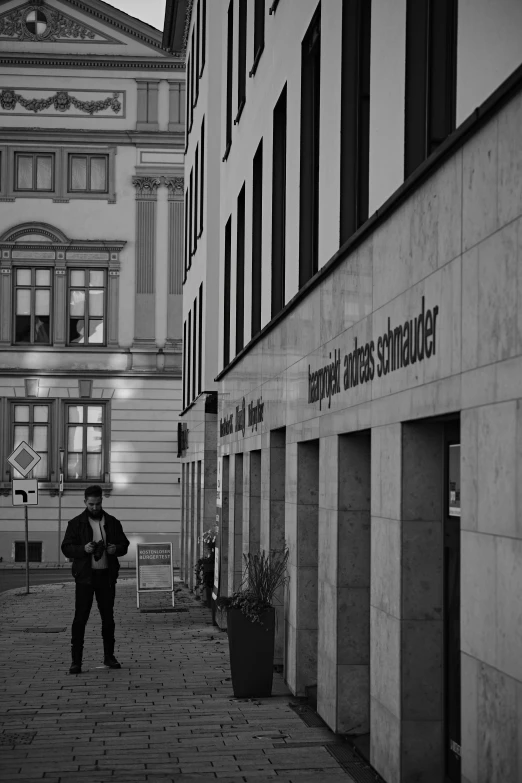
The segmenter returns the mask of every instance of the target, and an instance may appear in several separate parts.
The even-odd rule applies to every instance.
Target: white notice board
[[[137,593],[137,605],[139,609],[139,599],[140,593],[153,592],[172,592],[172,603],[174,607],[174,588],[172,554],[172,542],[166,542],[158,543],[152,542],[150,543],[137,543],[136,548],[136,571]]]

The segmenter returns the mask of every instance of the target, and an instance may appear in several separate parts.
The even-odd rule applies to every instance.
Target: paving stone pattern
[[[94,605],[87,629],[83,671],[79,676],[69,675],[70,653],[70,630],[74,601],[74,584],[34,587],[29,595],[19,589],[0,596],[0,781],[20,783],[42,779],[47,783],[102,783],[144,781],[197,781],[306,783],[354,783],[328,751],[329,744],[340,740],[325,727],[309,728],[289,705],[294,699],[277,673],[271,699],[234,700],[230,679],[227,635],[211,624],[210,613],[186,588],[177,585],[176,608],[186,610],[164,613],[139,612],[136,607],[135,579],[123,579],[118,583],[116,609],[117,636],[116,653],[124,668],[115,671],[103,667],[99,614]],[[170,596],[155,593],[142,597],[142,609],[169,607]]]

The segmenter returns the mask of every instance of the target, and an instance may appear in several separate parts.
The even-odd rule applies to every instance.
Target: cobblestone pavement
[[[116,655],[124,668],[112,671],[103,666],[99,615],[95,605],[87,628],[83,673],[77,676],[68,675],[74,584],[35,586],[28,596],[23,588],[1,595],[0,600],[0,780],[19,783],[41,779],[47,783],[164,781],[245,781],[291,783],[353,783],[353,779],[330,752],[342,741],[325,727],[309,727],[289,705],[300,701],[290,695],[280,676],[275,674],[272,699],[234,700],[230,679],[227,635],[211,624],[210,613],[186,588],[177,587],[175,612],[139,612],[136,607],[135,579],[120,580],[117,587],[116,612],[117,634]],[[142,597],[142,610],[170,606],[170,596],[155,593]]]

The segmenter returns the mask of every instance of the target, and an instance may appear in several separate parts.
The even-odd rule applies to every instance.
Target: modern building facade
[[[221,72],[212,65],[221,62],[221,11],[219,3],[202,0],[187,4],[179,1],[167,3],[163,42],[166,49],[175,49],[181,45],[186,53],[187,88],[186,93],[185,186],[184,199],[185,206],[183,280],[183,369],[182,410],[180,416],[179,454],[182,474],[182,521],[184,533],[181,543],[182,577],[191,588],[195,584],[194,564],[203,552],[202,533],[216,526],[217,442],[217,386],[215,379],[218,371],[219,251],[220,214],[218,209],[221,138]]]
[[[183,55],[163,50],[161,32],[99,0],[56,0],[25,2],[10,0],[0,3],[0,189],[0,421],[0,556],[6,561],[25,560],[24,511],[12,506],[11,479],[19,478],[6,459],[22,439],[42,456],[31,475],[39,480],[39,505],[29,509],[29,552],[32,560],[57,561],[64,522],[83,509],[83,490],[92,483],[102,485],[106,507],[122,521],[131,545],[127,559],[133,560],[136,541],[171,541],[178,561],[180,529],[180,479],[177,455],[177,424],[181,403],[184,94],[185,82]],[[64,475],[63,497],[59,492],[59,473]]]
[[[219,199],[208,206],[220,213],[219,250],[218,458],[222,593],[239,585],[243,552],[289,547],[289,583],[282,607],[278,643],[287,684],[295,695],[317,694],[317,711],[333,730],[351,736],[386,782],[518,783],[522,775],[522,534],[520,523],[522,348],[520,324],[522,113],[522,8],[515,0],[440,0],[374,0],[367,2],[332,0],[221,0],[220,9],[221,59],[205,66],[221,74]]]

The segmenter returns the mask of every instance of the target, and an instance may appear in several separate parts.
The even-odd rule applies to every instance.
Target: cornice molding
[[[84,147],[90,144],[132,145],[143,147],[164,147],[183,153],[184,145],[184,132],[115,131],[107,130],[83,129],[49,128],[4,127],[0,129],[0,144],[30,143],[69,144],[69,143],[80,144]]]
[[[113,55],[103,56],[60,55],[54,56],[3,54],[0,57],[0,66],[5,67],[47,69],[92,68],[113,70],[117,69],[126,70],[185,70],[185,63],[183,59],[166,57],[155,61],[143,58],[123,57]]]

